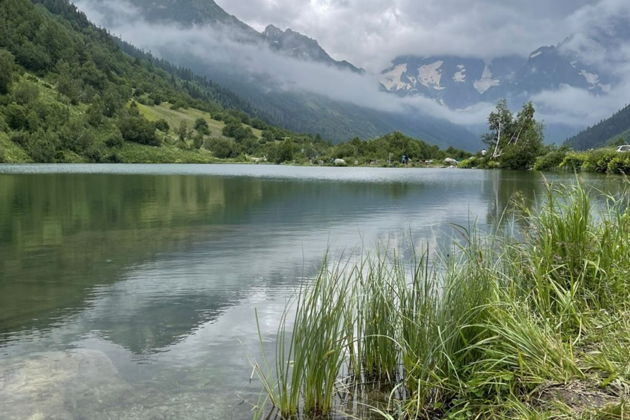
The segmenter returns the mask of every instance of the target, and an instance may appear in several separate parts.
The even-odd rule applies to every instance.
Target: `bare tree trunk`
[[[498,130],[497,139],[494,152],[493,154],[493,158],[496,158],[500,156],[499,150],[499,146],[501,135],[501,123],[499,120],[499,125]]]

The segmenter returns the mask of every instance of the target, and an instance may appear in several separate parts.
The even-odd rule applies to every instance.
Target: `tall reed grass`
[[[461,229],[464,239],[449,259],[431,255],[427,249],[411,267],[393,253],[382,252],[349,266],[325,264],[312,285],[300,291],[296,300],[293,333],[287,332],[287,311],[278,331],[274,373],[259,365],[258,372],[272,406],[282,418],[316,418],[343,411],[343,395],[362,396],[366,405],[375,405],[372,389],[382,390],[385,402],[371,411],[386,418],[505,418],[539,418],[547,415],[563,402],[545,406],[545,387],[574,383],[595,384],[616,397],[621,408],[630,394],[630,265],[630,209],[626,198],[593,198],[581,185],[550,191],[544,203],[537,210],[521,209],[520,232],[514,237],[483,236]],[[594,212],[594,200],[605,203],[599,213]],[[617,325],[619,330],[601,325]]]

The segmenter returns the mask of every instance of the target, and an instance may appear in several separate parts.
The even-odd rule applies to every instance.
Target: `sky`
[[[344,59],[374,72],[385,68],[392,57],[404,54],[426,55],[451,54],[490,58],[502,54],[516,54],[526,56],[540,46],[559,43],[576,30],[575,14],[598,4],[598,0],[354,0],[215,0],[225,10],[259,30],[271,23],[283,29],[289,27],[318,40],[323,47],[337,59]]]

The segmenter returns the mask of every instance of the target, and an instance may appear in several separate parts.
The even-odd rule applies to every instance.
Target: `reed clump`
[[[279,329],[274,369],[257,366],[270,404],[260,406],[284,418],[368,417],[398,419],[455,418],[628,418],[630,394],[630,208],[626,197],[595,197],[579,185],[552,191],[538,210],[523,209],[516,224],[522,228],[515,236],[483,236],[461,229],[464,239],[450,258],[431,257],[427,250],[412,264],[388,252],[365,257],[355,265],[324,265],[314,284],[299,291],[294,311],[292,333],[287,332],[287,311]],[[380,390],[382,398],[374,398],[374,390]],[[357,398],[364,409],[357,412]]]

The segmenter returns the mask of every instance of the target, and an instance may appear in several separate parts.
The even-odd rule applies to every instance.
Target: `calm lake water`
[[[454,224],[494,228],[509,200],[517,193],[530,203],[544,195],[544,177],[537,173],[439,169],[302,168],[279,166],[210,165],[0,165],[0,403],[2,418],[105,419],[250,419],[251,409],[260,399],[260,383],[250,378],[253,360],[261,360],[255,315],[258,310],[265,347],[269,348],[288,297],[314,273],[327,250],[334,256],[349,255],[384,245],[408,251],[410,242],[438,247],[448,243]],[[580,176],[585,182],[605,191],[621,191],[621,178]],[[574,183],[575,175],[548,175],[548,181]]]

